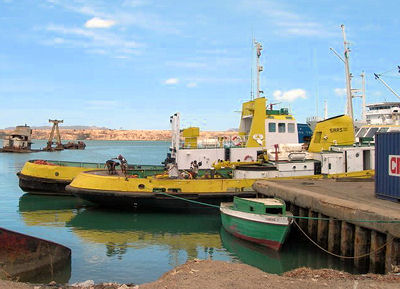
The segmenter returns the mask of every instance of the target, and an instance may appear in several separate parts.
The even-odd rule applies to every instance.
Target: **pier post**
[[[308,232],[310,237],[314,240],[316,240],[317,234],[317,230],[318,220],[312,219],[318,217],[318,213],[313,211],[310,209],[308,213],[308,217],[311,219],[308,219]]]
[[[328,227],[328,251],[336,254],[340,253],[341,241],[340,243],[341,237],[341,222],[336,220],[332,218],[330,218]]]
[[[385,241],[385,239],[384,235],[376,231],[372,230],[370,240],[371,238],[370,245],[370,252],[375,252],[370,254],[370,260],[369,271],[375,273],[383,273],[385,270],[385,248],[383,248],[378,251],[375,251],[379,248],[384,245]]]
[[[341,228],[341,234],[340,251],[341,255],[346,256],[353,256],[354,248],[353,249],[354,241],[354,225],[351,224],[344,221],[342,221]]]
[[[299,216],[299,207],[293,203],[292,203],[290,207],[290,211],[293,215],[294,216]]]
[[[305,231],[307,231],[307,223],[308,225],[307,219],[299,219],[299,221],[298,222],[300,227]],[[308,210],[304,208],[300,207],[299,210],[299,216],[302,217],[308,217]]]
[[[385,264],[385,273],[391,272],[392,270],[394,247],[394,240],[392,241],[393,236],[389,234],[387,234],[386,237],[386,242],[390,242],[386,245]]]
[[[368,230],[363,228],[359,226],[355,226],[354,235],[354,256],[360,256],[368,253],[369,252],[370,244],[370,235]],[[368,261],[368,256],[366,256],[366,257],[354,259],[354,263],[355,267],[362,270],[363,271],[367,268],[369,264]]]
[[[320,213],[318,213],[318,219],[319,217],[317,228],[317,240],[320,245],[324,248],[327,249],[328,247],[328,226],[329,222],[325,220],[321,220],[321,218],[326,218],[328,217]]]

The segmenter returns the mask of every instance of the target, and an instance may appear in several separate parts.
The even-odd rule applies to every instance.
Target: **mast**
[[[325,98],[324,103],[324,119],[327,119],[328,117],[328,108],[327,101]]]
[[[341,27],[343,35],[344,43],[344,61],[345,65],[346,83],[346,93],[347,97],[346,110],[346,114],[352,118],[353,118],[353,112],[352,97],[351,80],[351,76],[349,66],[349,56],[350,50],[348,46],[349,43],[348,43],[346,39],[345,27],[342,23]]]
[[[365,73],[366,72],[362,71],[361,75],[360,75],[362,79],[362,97],[362,121],[365,122],[366,122],[366,98],[365,81]]]
[[[260,72],[264,71],[263,70],[263,67],[260,63],[261,52],[263,48],[262,47],[261,43],[258,42],[254,40],[254,44],[256,48],[256,53],[257,57],[256,61],[257,77],[257,85],[256,98],[259,98],[263,91],[260,90]]]
[[[174,115],[170,117],[171,131],[172,135],[170,151],[171,151],[171,158],[176,159],[178,150],[179,150],[180,134],[180,115],[179,113],[175,113]]]

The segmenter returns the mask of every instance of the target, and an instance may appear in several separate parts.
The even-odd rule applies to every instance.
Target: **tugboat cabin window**
[[[375,135],[379,128],[371,128],[366,135],[366,137],[373,137]]]
[[[254,207],[252,206],[250,206],[250,211],[253,212],[254,211]]]
[[[276,123],[270,123],[269,122],[268,127],[269,132],[276,132]]]
[[[286,129],[285,123],[278,123],[278,132],[281,133],[285,133]]]
[[[367,128],[361,128],[357,133],[357,135],[355,136],[359,137],[363,137],[363,136],[367,130]]]
[[[289,123],[288,126],[288,132],[290,133],[294,133],[295,131],[295,125],[293,123]]]
[[[266,208],[265,211],[266,214],[282,214],[282,208]]]

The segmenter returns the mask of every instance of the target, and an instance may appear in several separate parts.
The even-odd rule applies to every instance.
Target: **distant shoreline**
[[[171,138],[171,130],[127,130],[105,129],[60,129],[61,140],[73,141],[80,140],[98,140],[121,141],[169,141]],[[234,131],[204,131],[200,132],[200,138],[214,138],[220,136],[226,136],[231,137],[238,134]],[[48,140],[51,130],[52,129],[33,129],[32,139],[39,140]],[[4,136],[9,134],[14,130],[10,129],[0,129],[0,138],[4,138]]]

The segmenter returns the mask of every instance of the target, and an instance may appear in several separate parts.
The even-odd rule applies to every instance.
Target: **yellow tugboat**
[[[71,162],[67,161],[39,160],[31,160],[25,163],[21,171],[17,173],[20,188],[25,191],[36,194],[59,195],[72,195],[64,189],[80,172],[104,169],[105,165],[104,163]],[[138,165],[132,165],[128,167],[130,173],[143,177],[147,175],[152,175],[162,173],[164,170],[164,166]]]
[[[215,139],[200,139],[199,127],[190,127],[181,131],[179,112],[170,117],[172,136],[170,152],[164,162],[165,166],[164,172],[139,174],[129,170],[126,175],[109,175],[103,170],[84,171],[75,176],[71,183],[67,186],[66,191],[87,200],[107,206],[135,208],[184,208],[201,206],[199,201],[217,205],[222,201],[231,202],[234,196],[245,197],[255,196],[250,188],[256,179],[265,178],[299,178],[344,177],[350,176],[369,177],[373,174],[374,164],[374,146],[367,144],[355,144],[353,119],[346,115],[337,116],[317,123],[310,144],[298,144],[298,133],[295,118],[285,109],[274,110],[272,106],[268,108],[264,97],[260,97],[259,82],[259,72],[263,70],[259,63],[262,46],[256,42],[257,56],[257,97],[243,104],[238,135],[231,137],[222,136]],[[222,169],[232,171],[232,175],[218,173]],[[30,176],[22,172],[26,176]]]

